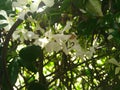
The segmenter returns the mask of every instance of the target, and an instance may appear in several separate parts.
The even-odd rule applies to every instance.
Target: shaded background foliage
[[[89,0],[55,0],[54,6],[46,9],[40,13],[36,13],[32,14],[32,17],[39,22],[40,27],[47,31],[47,27],[53,28],[52,29],[55,34],[58,32],[54,29],[55,23],[61,24],[62,28],[65,26],[67,21],[73,21],[72,28],[65,33],[68,34],[74,32],[77,36],[79,43],[83,49],[89,50],[89,48],[93,46],[93,42],[94,43],[96,39],[99,47],[95,48],[95,52],[91,58],[84,58],[84,61],[79,58],[72,59],[72,55],[67,55],[62,51],[50,53],[46,54],[42,48],[38,46],[33,45],[33,41],[27,40],[23,44],[27,46],[21,49],[22,50],[17,50],[17,46],[21,44],[20,40],[14,42],[11,38],[8,48],[7,57],[6,63],[7,61],[7,68],[10,81],[11,85],[18,90],[55,90],[53,89],[62,90],[108,90],[106,89],[113,90],[118,90],[120,87],[120,74],[118,69],[115,75],[117,66],[108,62],[112,58],[119,62],[120,56],[120,20],[119,22],[120,16],[120,0],[101,0],[100,2],[103,15],[101,17],[101,11],[95,9],[98,4],[93,1]],[[1,0],[0,6],[0,10],[6,10],[9,16],[10,13],[17,14],[12,11],[12,2],[9,0]],[[2,48],[7,34],[4,29],[5,25],[3,23],[0,27],[0,55],[1,55]],[[28,31],[32,31],[32,28],[30,26],[35,22],[30,22],[26,20],[22,23],[24,23],[24,28],[28,30]],[[6,77],[3,76],[3,80],[0,80],[3,90],[10,90],[9,87],[5,81]],[[96,6],[90,6],[90,1]],[[37,33],[42,36],[41,32],[38,31]],[[1,68],[1,73],[5,73],[2,70],[2,65]],[[18,81],[19,85],[14,84]],[[0,18],[4,18],[1,15]],[[112,37],[109,39],[110,35]]]

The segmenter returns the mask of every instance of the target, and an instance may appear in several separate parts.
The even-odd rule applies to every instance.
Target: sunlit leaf
[[[86,2],[86,9],[91,15],[96,16],[103,16],[103,13],[102,12],[100,0],[89,0],[87,1]]]
[[[118,74],[120,71],[120,67],[116,67],[115,70],[115,74]]]
[[[108,62],[113,64],[119,66],[119,64],[116,60],[115,58],[111,58]]]

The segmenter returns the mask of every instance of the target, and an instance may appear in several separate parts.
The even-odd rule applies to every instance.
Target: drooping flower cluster
[[[33,44],[38,45],[43,48],[44,48],[46,52],[50,53],[54,51],[56,52],[63,51],[66,55],[70,54],[71,51],[75,51],[74,55],[78,57],[82,57],[82,58],[86,57],[91,58],[95,52],[95,48],[98,46],[93,46],[88,49],[90,50],[83,50],[83,49],[80,45],[77,39],[77,36],[73,33],[68,34],[64,34],[65,31],[69,31],[69,29],[71,29],[72,22],[71,21],[67,21],[66,26],[56,34],[54,32],[53,34],[51,29],[46,31],[38,25],[37,27],[37,25],[37,21],[35,21],[30,17],[27,18],[32,21],[36,24],[36,25],[34,29],[38,29],[39,30],[43,33],[43,36],[38,36],[40,35],[36,33],[35,30],[33,31],[29,31],[25,29],[24,28],[24,27],[19,29],[19,28],[14,32],[12,36],[14,41],[19,39],[22,42],[26,41],[24,40],[28,40],[30,41],[34,40]],[[24,18],[27,12],[31,12],[32,13],[38,10],[39,9],[39,5],[42,1],[46,6],[47,7],[52,7],[54,4],[54,0],[25,0],[22,2],[18,0],[14,2],[13,1],[12,7],[13,5],[14,9],[18,10],[18,18],[24,20]],[[0,20],[0,23],[5,24],[3,23],[8,24],[6,27],[3,27],[8,31],[13,24],[14,22],[11,16],[12,15],[8,16],[6,12],[2,10],[1,12],[0,10],[0,15],[4,16],[7,19],[5,20]]]

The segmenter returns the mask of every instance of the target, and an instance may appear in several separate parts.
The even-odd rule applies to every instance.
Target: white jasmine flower
[[[33,12],[37,11],[39,4],[41,1],[42,0],[22,0],[24,1],[16,0],[18,1],[14,1],[12,4],[13,7],[19,11],[19,19],[25,20],[24,19],[24,18],[27,12]],[[30,6],[29,8],[27,5],[28,3]]]
[[[16,40],[20,38],[20,32],[21,31],[18,30],[14,31],[14,33],[12,35],[13,40]]]
[[[11,15],[8,16],[6,12],[7,11],[1,10],[0,12],[0,16],[1,14],[4,18],[5,16],[5,20],[0,20],[0,24],[9,24],[3,28],[7,31],[8,31],[14,23],[13,19],[12,19]]]
[[[66,45],[65,44],[67,40],[70,36],[61,34],[54,34],[56,35],[51,35],[53,36],[49,37],[49,42],[46,46],[46,51],[49,52],[56,51],[57,52],[61,50],[66,49]]]
[[[30,42],[33,38],[34,39],[38,38],[38,35],[31,31],[29,31],[25,33],[24,36],[25,41],[26,40],[30,40]]]
[[[38,10],[38,7],[41,1],[42,0],[33,0],[33,2],[30,6],[31,13],[32,12],[34,12]]]
[[[18,14],[18,18],[22,20],[24,20],[24,18],[26,14],[26,13],[30,11],[28,7],[27,8],[27,4],[29,4],[31,0],[24,0],[20,1],[22,0],[16,0],[18,1],[14,1],[12,4],[13,7],[19,11]]]
[[[18,18],[22,20],[26,19],[25,18],[26,13],[29,12],[29,9],[25,8],[27,9],[22,10],[18,15],[20,16]]]
[[[76,36],[72,34],[70,39],[69,40],[68,49],[69,53],[71,50],[75,50],[76,51],[75,54],[76,52],[76,57],[80,57],[83,58],[84,54],[84,52],[77,39],[76,40]],[[70,48],[69,49],[69,47],[70,47]]]
[[[53,34],[53,38],[59,43],[61,41],[68,41],[68,39],[72,36],[70,35],[59,34],[55,34],[54,36]]]
[[[12,8],[13,7],[17,8],[16,7],[22,8],[22,7],[27,5],[28,4],[28,0],[24,0],[20,1],[22,0],[16,0],[18,1],[14,1],[12,4]]]
[[[49,42],[49,40],[45,37],[46,38],[41,38],[35,39],[37,40],[33,43],[36,45],[38,45],[42,47],[43,49]]]
[[[66,25],[63,30],[63,32],[67,30],[71,29],[72,22],[71,21],[67,21]]]
[[[47,52],[51,53],[52,52],[54,51],[57,52],[61,50],[61,45],[60,44],[55,42],[56,41],[52,41],[48,43],[45,48]]]
[[[45,37],[49,38],[50,39],[51,39],[53,35],[51,30],[50,30],[45,33]]]
[[[42,0],[47,7],[52,7],[54,4],[54,0]]]

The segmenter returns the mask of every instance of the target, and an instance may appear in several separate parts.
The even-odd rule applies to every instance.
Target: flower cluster
[[[43,33],[43,36],[40,36],[37,32],[36,34],[36,30],[30,31],[27,30],[23,28],[19,28],[14,32],[12,36],[14,41],[19,39],[22,43],[26,40],[30,41],[34,40],[33,44],[38,45],[42,48],[44,48],[46,52],[50,53],[54,51],[56,52],[63,51],[66,55],[70,54],[71,51],[74,51],[73,55],[84,58],[85,57],[91,58],[95,52],[96,45],[95,47],[94,45],[89,48],[89,50],[83,50],[83,49],[80,45],[77,39],[77,37],[74,33],[68,34],[64,34],[64,32],[69,31],[70,28],[71,30],[72,21],[68,21],[67,20],[66,25],[62,30],[58,31],[58,33],[52,33],[52,30],[46,30],[46,31],[38,25],[37,27],[37,21],[34,20],[30,17],[28,17],[28,20],[30,20],[35,23],[36,23],[36,26],[33,28],[35,29],[41,30],[39,31]],[[35,12],[39,9],[39,5],[42,1],[44,3],[46,7],[52,7],[54,4],[54,0],[25,0],[22,2],[18,0],[16,1],[14,1],[12,5],[14,8],[14,9],[18,10],[19,16],[18,18],[24,20],[24,18],[27,12],[31,12],[31,13]],[[3,10],[1,10],[0,12],[0,16],[1,15],[5,17],[5,20],[0,20],[0,24],[9,24],[5,27],[5,30],[9,30],[11,26],[12,26],[14,22],[10,14],[9,17],[6,12]]]
[[[42,1],[44,3],[46,7],[52,7],[54,4],[54,0],[25,0],[21,2],[22,1],[18,0],[14,2],[13,1],[12,7],[15,7],[13,8],[19,11],[19,18],[23,20],[24,20],[25,15],[29,12],[31,12],[32,13],[38,11],[36,10],[40,10],[38,9],[43,7],[39,7],[39,5]]]

